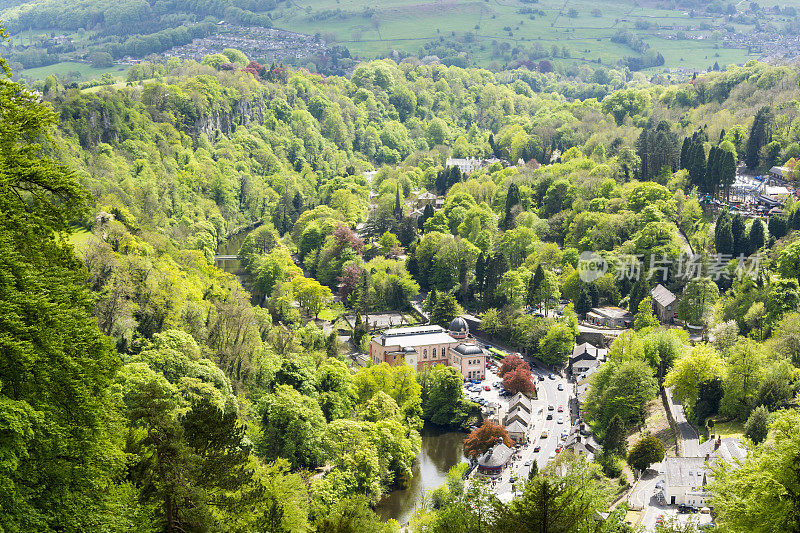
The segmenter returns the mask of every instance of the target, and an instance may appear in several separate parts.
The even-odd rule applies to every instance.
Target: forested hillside
[[[797,434],[786,430],[796,420],[798,284],[798,207],[790,200],[784,212],[767,219],[704,213],[701,201],[724,200],[738,160],[759,171],[800,158],[796,68],[751,63],[677,85],[628,84],[624,73],[613,69],[601,83],[582,83],[524,69],[501,72],[382,60],[359,65],[349,79],[261,65],[233,50],[205,61],[139,65],[144,82],[82,90],[48,79],[38,95],[4,77],[0,84],[1,263],[0,274],[0,447],[0,527],[9,531],[397,531],[397,523],[381,523],[370,507],[411,475],[423,421],[458,426],[475,422],[476,407],[463,398],[460,373],[444,366],[417,375],[408,366],[355,365],[336,335],[345,312],[359,314],[352,336],[362,354],[371,334],[359,318],[368,311],[406,310],[422,289],[432,321],[445,324],[463,308],[483,317],[483,331],[550,365],[563,365],[574,344],[578,317],[600,302],[627,307],[636,313],[636,327],[613,345],[608,364],[594,376],[588,396],[589,421],[602,440],[616,415],[631,434],[644,422],[643,409],[664,382],[673,386],[700,425],[718,412],[742,424],[760,412],[764,439],[741,470],[721,472],[714,487],[724,531],[792,530],[798,514],[783,498],[797,489]],[[565,506],[560,531],[584,531],[613,498],[624,452],[610,449],[593,464],[565,454],[527,485],[520,498],[504,505],[454,480],[416,517],[419,531],[519,531],[542,501]],[[756,277],[670,278],[672,290],[703,297],[679,312],[686,323],[714,331],[713,342],[690,348],[681,330],[658,328],[647,298],[650,287],[615,274],[614,265],[627,255],[675,259],[688,251],[764,257]],[[216,247],[237,230],[256,225],[240,249],[245,282],[214,267]],[[588,283],[577,272],[580,252],[597,251],[613,268]],[[448,156],[499,159],[467,176],[444,164]],[[418,195],[427,190],[444,197],[443,208],[412,217]],[[562,298],[570,301],[562,317],[530,313]],[[617,512],[598,531],[623,531]],[[710,381],[720,393],[716,403],[703,396]]]

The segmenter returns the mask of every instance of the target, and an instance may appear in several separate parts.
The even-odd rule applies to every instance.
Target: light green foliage
[[[561,365],[565,363],[570,354],[575,343],[575,331],[566,324],[558,323],[548,329],[547,333],[539,342],[539,353],[540,357],[545,364],[554,365]]]
[[[796,430],[800,422],[800,414],[796,409],[778,413],[772,422],[766,441],[755,447],[741,464],[721,463],[714,468],[714,481],[710,487],[712,496],[710,502],[718,512],[720,526],[734,533],[764,533],[781,530],[791,530],[797,523],[797,505],[786,495],[796,493],[800,488],[797,457],[800,449],[800,433]]]
[[[691,411],[698,397],[699,388],[702,383],[716,379],[724,378],[726,376],[727,366],[711,345],[698,345],[687,351],[676,361],[672,370],[666,375],[664,385],[672,388],[672,393],[674,397]]]
[[[463,378],[461,372],[454,367],[438,365],[433,368],[424,372],[418,373],[417,378],[422,387],[421,395],[422,399],[423,418],[441,426],[466,427],[469,417],[476,414],[474,404],[466,400],[463,391]]]
[[[716,284],[710,278],[693,278],[684,289],[683,295],[678,305],[678,313],[681,318],[690,324],[697,325],[707,325],[710,319],[711,310],[719,297],[719,290]]]
[[[651,368],[644,361],[638,360],[617,361],[611,360],[593,374],[585,402],[588,421],[597,426],[601,436],[612,418],[617,414],[628,428],[644,422],[646,404],[656,396],[658,387]]]

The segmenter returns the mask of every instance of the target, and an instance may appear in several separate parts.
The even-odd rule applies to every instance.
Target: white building
[[[720,461],[730,463],[736,463],[746,457],[746,450],[739,439],[733,438],[722,439],[718,438],[706,442],[700,445],[700,457],[667,457],[664,461],[664,471],[665,475],[663,491],[665,502],[671,505],[686,505],[700,508],[706,506],[708,495],[705,487],[709,483],[713,465]]]

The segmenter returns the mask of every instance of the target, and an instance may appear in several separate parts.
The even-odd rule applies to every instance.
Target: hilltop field
[[[153,6],[142,0],[122,0],[111,3],[93,0],[39,0],[23,3],[12,0],[0,3],[0,18],[13,37],[0,51],[22,78],[42,79],[51,74],[75,81],[86,81],[110,71],[117,75],[142,58],[161,56],[200,59],[207,53],[218,53],[227,48],[238,48],[261,62],[280,62],[326,74],[347,75],[358,60],[435,56],[447,65],[484,67],[496,71],[521,67],[567,72],[582,65],[685,76],[698,71],[721,69],[753,59],[785,61],[797,56],[800,0],[769,6],[751,2],[669,2],[618,0],[600,3],[583,0],[444,0],[440,1],[394,0],[377,3],[360,0],[299,0],[258,2],[239,0],[160,2]],[[276,30],[265,35],[264,28]]]

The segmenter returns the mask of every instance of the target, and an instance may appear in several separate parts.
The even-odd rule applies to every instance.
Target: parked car
[[[550,378],[548,379],[554,380],[556,379],[555,375],[552,373],[550,373],[548,377]]]
[[[558,412],[563,412],[564,410],[563,405],[559,405],[557,409]]]
[[[564,419],[563,416],[559,416],[561,417],[558,417],[557,422],[558,424],[562,424],[564,423]]]
[[[555,452],[556,453],[560,453],[558,452],[562,451],[563,447],[560,445],[556,447]]]
[[[492,388],[488,385],[485,385],[484,388],[485,391],[490,391],[491,389]]]
[[[546,420],[552,420],[553,418],[553,417],[552,413],[548,413],[546,417]]]
[[[548,410],[551,411],[555,409],[554,405],[550,404],[548,406]]]
[[[472,380],[472,383],[475,384],[480,384],[481,382],[481,380],[479,379],[476,379]]]
[[[543,430],[541,434],[541,438],[544,439],[548,438],[548,434],[549,435],[547,430]]]
[[[538,378],[539,381],[545,381],[545,377],[543,375],[539,375]]]
[[[532,462],[531,460],[527,460],[524,464],[524,466],[528,467],[531,466]]]
[[[563,391],[564,389],[563,383],[559,383],[557,388],[558,388],[559,391]]]
[[[536,446],[535,444],[533,451],[535,452],[533,453],[538,453],[541,449],[541,447],[538,443]]]

